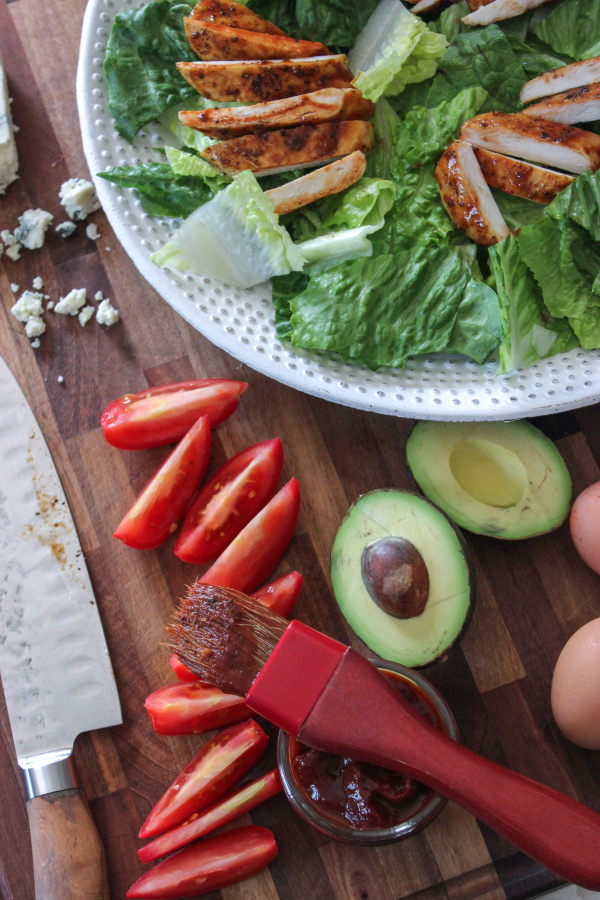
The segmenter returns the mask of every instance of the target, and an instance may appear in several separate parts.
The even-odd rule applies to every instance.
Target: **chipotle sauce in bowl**
[[[409,836],[428,824],[442,809],[447,801],[441,795],[406,775],[375,765],[313,749],[280,732],[279,765],[286,796],[298,814],[323,833],[344,841],[365,844],[389,843]],[[394,663],[372,660],[390,680],[417,712],[450,737],[457,739],[456,727],[450,711],[438,693],[420,674]]]

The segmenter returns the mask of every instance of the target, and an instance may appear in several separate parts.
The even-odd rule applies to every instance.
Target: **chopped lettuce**
[[[565,54],[576,59],[586,58],[596,55],[600,41],[600,0],[563,0],[534,28],[534,34],[559,54]]]
[[[150,215],[186,218],[200,206],[210,200],[213,195],[213,191],[204,180],[193,175],[177,174],[171,166],[164,163],[147,163],[134,166],[116,167],[97,174],[118,186],[136,189],[146,212]]]
[[[492,194],[509,229],[512,230],[534,223],[544,216],[546,208],[544,205],[492,188]]]
[[[509,43],[523,67],[528,80],[546,72],[550,69],[563,66],[567,60],[562,59],[547,52],[542,43],[536,40],[534,35],[533,40],[529,39],[527,43],[517,36],[508,34],[507,36]],[[516,19],[506,21],[518,21],[519,17]]]
[[[296,16],[296,0],[248,0],[248,2],[240,1],[258,15],[267,20],[277,25],[289,35],[295,38],[299,38],[298,24]]]
[[[444,35],[449,44],[453,43],[461,33],[471,30],[469,26],[462,23],[462,18],[467,15],[470,11],[467,0],[460,0],[460,2],[455,3],[441,13],[440,18],[429,24],[430,29]]]
[[[546,210],[546,214],[554,218],[569,218],[588,231],[596,241],[600,241],[600,171],[594,173],[586,172],[575,179],[569,186],[559,193]]]
[[[545,307],[542,293],[531,271],[521,259],[518,240],[511,234],[507,239],[489,249],[489,255],[499,301],[502,326],[502,342],[500,346],[500,373],[505,373],[528,366],[551,353],[563,352],[577,345],[577,340],[566,320],[552,318]]]
[[[382,226],[387,212],[392,208],[396,194],[396,186],[393,182],[379,178],[370,178],[364,177],[343,192],[332,195],[302,210],[302,215],[295,218],[293,225],[293,233],[296,240],[307,240],[345,229],[355,229],[361,226]]]
[[[484,284],[475,288],[471,273],[475,247],[417,248],[403,252],[347,262],[311,278],[305,290],[294,298],[284,297],[283,306],[291,310],[291,331],[287,334],[293,345],[338,352],[343,358],[357,359],[374,369],[380,366],[402,366],[411,355],[449,349],[453,334],[462,351],[483,361],[497,343],[497,338],[488,342],[483,353],[481,334],[476,334],[470,341],[468,328],[461,334],[454,331],[459,309],[465,299],[467,316],[473,317],[472,300],[467,291],[481,291],[493,305],[495,293]]]
[[[432,107],[452,98],[465,88],[478,86],[487,91],[488,97],[481,111],[515,111],[520,107],[519,93],[528,78],[522,64],[513,49],[509,40],[500,28],[494,24],[481,29],[477,28],[458,35],[439,62],[438,70],[429,93],[427,105]]]
[[[307,271],[312,274],[316,274],[337,265],[342,262],[364,256],[371,256],[373,251],[369,235],[379,228],[383,222],[376,225],[368,225],[331,232],[297,244],[296,245],[309,267]]]
[[[502,326],[498,298],[494,290],[472,277],[465,287],[462,301],[459,306],[456,319],[445,352],[453,352],[468,356],[481,364],[485,362],[498,345],[502,335]]]
[[[193,213],[163,248],[153,254],[152,259],[156,264],[173,269],[192,272],[244,287],[250,287],[273,276],[286,274],[292,270],[302,270],[305,260],[292,241],[287,231],[279,224],[277,216],[252,173],[246,170],[235,177],[233,183],[216,195],[214,199]]]
[[[374,147],[367,161],[366,175],[371,176],[378,176],[389,181],[391,177],[391,160],[395,152],[398,129],[400,125],[400,120],[398,114],[387,99],[383,97],[377,101],[373,120],[374,132]]]
[[[193,154],[171,147],[165,147],[165,154],[175,174],[185,176],[195,176],[205,179],[206,183],[213,189],[218,186],[230,183],[232,179],[216,170],[212,165],[202,158]]]
[[[193,4],[171,0],[155,0],[142,8],[126,10],[117,13],[109,36],[104,67],[109,93],[109,108],[116,121],[117,131],[130,142],[142,127],[170,107],[198,93],[182,78],[174,63],[181,61],[191,61],[196,58],[189,46],[184,31],[182,18],[190,13]]]
[[[349,66],[356,75],[354,84],[369,100],[376,101],[382,96],[391,96],[401,93],[407,84],[421,82],[433,76],[436,72],[437,64],[448,44],[444,36],[431,31],[419,17],[409,13],[399,0],[381,0],[365,27],[358,37],[348,59]]]
[[[371,15],[378,5],[378,0],[321,0],[296,0],[295,13],[298,24],[299,37],[320,41],[330,47],[351,48]]]

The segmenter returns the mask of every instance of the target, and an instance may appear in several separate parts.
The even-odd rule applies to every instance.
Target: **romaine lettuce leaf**
[[[385,216],[392,207],[396,194],[396,186],[393,182],[379,178],[370,178],[364,177],[343,192],[332,195],[305,208],[302,215],[296,218],[293,225],[293,233],[296,241],[304,241],[344,229],[354,229],[360,226],[382,226]]]
[[[600,317],[597,307],[588,307],[582,315],[576,318],[569,317],[569,322],[573,329],[577,337],[582,348],[587,349],[596,349],[600,348]]]
[[[409,13],[399,0],[381,0],[367,24],[358,37],[348,59],[349,67],[357,75],[353,83],[369,99],[376,101],[382,96],[391,96],[401,93],[407,84],[421,82],[434,76],[437,64],[448,44],[444,36],[431,31],[419,17]]]
[[[464,291],[463,298],[458,308],[457,316],[445,351],[459,353],[470,357],[480,364],[484,363],[498,346],[502,333],[502,326],[498,298],[495,291],[485,284],[471,278]]]
[[[196,58],[186,39],[182,19],[189,14],[193,4],[171,0],[155,0],[142,8],[127,10],[117,13],[110,32],[104,66],[109,95],[109,108],[116,121],[117,131],[130,142],[142,126],[156,118],[167,109],[198,93],[182,77],[174,65],[179,61],[191,61]]]
[[[466,31],[470,31],[471,27],[462,23],[462,18],[467,15],[470,11],[467,0],[460,0],[460,2],[455,3],[441,13],[440,18],[429,24],[430,29],[445,36],[449,44],[453,43],[457,39],[459,35]]]
[[[546,209],[544,205],[492,188],[491,191],[503,217],[509,229],[511,230],[535,223],[544,216]]]
[[[291,333],[287,334],[293,345],[338,352],[343,358],[357,359],[374,369],[380,366],[402,366],[410,355],[444,350],[449,347],[460,306],[465,298],[467,316],[473,316],[472,299],[466,291],[478,291],[487,286],[473,287],[471,273],[475,247],[414,248],[409,251],[347,262],[311,278],[306,290],[287,302],[291,311]],[[467,329],[461,334],[453,333],[463,352],[476,354],[481,358],[481,337],[477,336],[470,342]]]
[[[209,187],[213,190],[222,185],[230,183],[232,179],[216,170],[212,165],[202,158],[193,154],[171,147],[165,147],[165,154],[175,174],[183,176],[196,176],[204,179]]]
[[[374,144],[372,152],[367,158],[366,176],[379,177],[389,180],[391,176],[391,160],[395,150],[398,129],[400,124],[399,117],[387,98],[383,97],[378,100],[375,110],[375,115],[372,121],[374,129]]]
[[[590,273],[578,265],[573,253],[574,246],[590,241],[586,231],[569,219],[555,219],[545,215],[538,223],[522,228],[516,238],[522,259],[531,270],[542,290],[544,301],[550,313],[557,317],[581,317],[592,306],[600,307],[600,297],[593,293],[594,279]],[[600,308],[595,313],[600,320]],[[600,249],[600,245],[596,245],[596,254]]]
[[[511,234],[507,239],[489,249],[490,264],[495,278],[496,289],[500,305],[500,313],[502,324],[502,342],[500,346],[500,373],[506,373],[530,365],[543,357],[570,349],[579,343],[566,319],[556,319],[550,316],[544,304],[542,293],[531,271],[521,258],[517,238]]]
[[[248,2],[241,0],[246,6],[258,15],[267,20],[277,25],[289,35],[295,38],[300,37],[296,15],[296,0],[248,0]],[[314,38],[323,41],[323,37]]]
[[[372,255],[373,250],[369,237],[382,223],[378,225],[368,225],[331,232],[296,244],[297,248],[307,262],[307,271],[311,274],[317,274],[333,267],[344,261]]]
[[[290,303],[292,299],[304,291],[308,285],[310,276],[305,272],[294,271],[282,276],[275,276],[272,280],[272,299],[275,310],[275,326],[276,332],[281,339],[292,332]]]
[[[486,90],[489,96],[480,111],[516,111],[519,107],[519,92],[528,78],[508,39],[497,25],[490,25],[482,29],[472,29],[457,36],[455,42],[451,44],[438,64],[438,70],[429,93],[427,105],[432,107],[451,99],[462,90],[469,87],[478,86]]]
[[[595,55],[598,50],[596,46],[600,41],[600,0],[562,0],[544,19],[534,30],[535,35],[550,46],[555,51],[560,54],[565,54],[576,59],[584,58]]]
[[[562,190],[546,209],[546,214],[554,218],[569,218],[590,232],[595,241],[600,241],[600,171],[593,173],[587,172],[577,177],[568,187]]]
[[[285,228],[281,226],[271,204],[251,172],[245,171],[235,177],[233,183],[216,195],[213,200],[194,212],[175,233],[168,243],[151,257],[157,265],[181,271],[187,271],[217,279],[245,288],[264,281],[273,275],[281,275],[303,268],[305,260],[294,244]]]
[[[550,69],[562,66],[566,63],[564,59],[552,55],[546,51],[541,42],[536,41],[535,36],[528,37],[527,42],[514,35],[506,35],[510,45],[522,65],[528,80],[546,72]],[[508,21],[518,21],[519,17]]]
[[[139,194],[144,209],[149,215],[187,218],[194,210],[212,198],[213,192],[204,180],[193,175],[178,175],[171,166],[164,163],[147,163],[134,166],[117,167],[98,173],[99,176],[122,187],[135,188]]]
[[[353,46],[359,34],[365,26],[370,16],[378,5],[378,0],[296,0],[295,11],[300,36],[306,39],[321,41],[331,48],[349,48]]]

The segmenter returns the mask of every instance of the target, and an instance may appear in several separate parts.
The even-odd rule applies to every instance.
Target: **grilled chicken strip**
[[[299,127],[267,132],[259,135],[251,134],[209,146],[200,154],[222,173],[232,176],[249,169],[258,177],[279,172],[320,165],[359,150],[367,155],[373,147],[373,125],[363,121],[345,121],[316,125],[304,125]]]
[[[546,205],[552,201],[554,197],[574,180],[573,176],[551,170],[510,158],[501,154],[475,147],[474,152],[486,182],[491,186],[504,192]]]
[[[212,101],[257,103],[286,98],[327,88],[347,88],[354,77],[348,69],[346,55],[330,55],[321,57],[293,60],[254,61],[184,62],[177,63],[177,68],[188,83]]]
[[[417,0],[419,1],[408,10],[413,14],[421,16],[433,13],[440,13],[444,10],[458,1],[459,0]]]
[[[460,140],[469,142],[475,146],[565,170],[577,174],[587,171],[596,171],[600,166],[600,136],[581,129],[530,117],[522,113],[515,114],[494,112],[479,115],[462,125]]]
[[[548,0],[493,0],[493,2],[486,3],[479,5],[477,9],[463,17],[461,21],[465,24],[473,26],[484,26],[498,21],[517,16],[529,10],[534,9],[550,1]]]
[[[212,138],[226,140],[238,136],[294,126],[352,119],[369,119],[374,115],[375,107],[371,101],[365,99],[360,91],[352,88],[329,88],[285,99],[243,107],[219,109],[215,108],[199,111],[181,111],[178,118],[182,124],[200,131]]]
[[[355,151],[349,155],[314,171],[280,187],[267,191],[266,195],[270,200],[277,214],[282,215],[300,208],[323,198],[343,191],[358,181],[364,173],[366,165],[366,156],[360,151]]]
[[[595,83],[570,90],[550,97],[523,110],[524,115],[569,125],[579,122],[595,121],[600,118],[600,83]]]
[[[520,95],[521,103],[525,104],[538,99],[595,83],[600,81],[600,57],[594,57],[551,70],[529,81],[523,88]]]
[[[229,60],[287,59],[319,56],[329,53],[328,49],[321,43],[306,41],[298,41],[286,36],[261,33],[197,20],[187,16],[184,21],[187,40],[199,59],[208,61]]]
[[[476,243],[489,246],[505,239],[509,234],[509,230],[483,176],[472,147],[468,143],[461,141],[454,141],[446,150],[436,166],[435,174],[443,204],[454,224]]]
[[[190,18],[251,31],[285,36],[285,32],[276,26],[257,15],[235,0],[201,0],[192,11]]]

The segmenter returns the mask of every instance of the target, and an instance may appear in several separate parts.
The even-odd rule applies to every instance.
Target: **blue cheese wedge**
[[[81,221],[87,218],[89,214],[99,209],[100,205],[95,189],[92,183],[84,179],[70,179],[62,184],[59,193],[60,200],[70,218],[75,221]]]
[[[11,116],[7,82],[0,56],[0,196],[4,193],[6,189],[18,176],[18,158],[14,138],[14,131]]]

